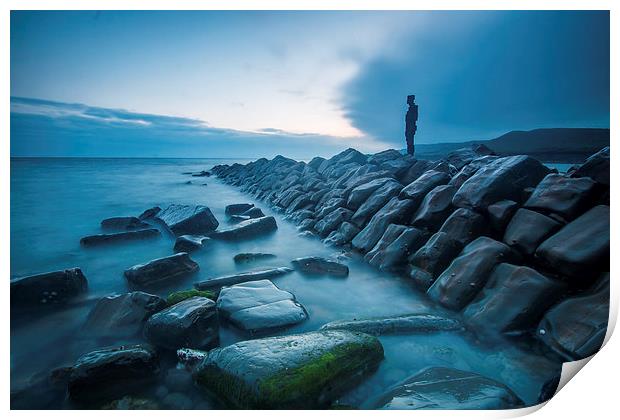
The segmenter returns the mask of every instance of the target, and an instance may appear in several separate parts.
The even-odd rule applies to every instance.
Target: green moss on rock
[[[198,296],[208,298],[214,300],[216,297],[215,293],[208,291],[201,291],[194,289],[190,289],[192,290],[179,291],[171,293],[167,298],[166,303],[168,307],[176,304],[187,299]]]

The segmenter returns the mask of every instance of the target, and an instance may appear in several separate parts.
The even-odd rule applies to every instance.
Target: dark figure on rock
[[[418,106],[415,102],[415,95],[408,95],[407,99],[407,103],[409,107],[406,116],[405,120],[406,124],[405,130],[405,134],[407,146],[407,154],[414,156],[414,150],[415,152],[414,143],[414,137],[417,130],[418,110]]]

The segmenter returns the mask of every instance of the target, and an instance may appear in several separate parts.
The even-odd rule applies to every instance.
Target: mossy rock
[[[166,301],[167,307],[174,305],[182,301],[196,296],[210,298],[208,299],[215,300],[217,295],[211,291],[201,291],[194,289],[190,290],[179,291],[171,293],[168,297]]]
[[[303,334],[268,338],[240,342],[227,347],[212,350],[195,371],[195,381],[209,392],[219,398],[228,406],[235,408],[296,409],[329,408],[342,393],[356,385],[368,374],[374,371],[383,358],[383,347],[377,338],[363,333],[344,331],[317,331]]]
[[[143,398],[139,398],[127,396],[121,399],[110,402],[101,407],[101,409],[108,410],[154,410],[160,408],[158,404],[154,401],[147,399]]]

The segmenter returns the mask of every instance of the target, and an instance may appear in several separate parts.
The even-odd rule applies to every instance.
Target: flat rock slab
[[[105,229],[135,230],[136,229],[147,228],[149,225],[136,217],[131,216],[129,217],[114,217],[105,219],[101,221],[101,227]]]
[[[240,204],[235,204],[227,205],[225,209],[225,214],[228,215],[239,215],[249,210],[254,207],[254,204],[248,203],[238,203]]]
[[[209,240],[209,238],[205,236],[199,235],[182,235],[177,238],[174,245],[174,252],[190,252],[198,250],[203,248],[204,242]]]
[[[171,350],[182,348],[208,349],[214,347],[219,341],[219,330],[215,302],[208,298],[196,296],[182,301],[150,317],[145,325],[144,334],[148,341],[156,346]]]
[[[127,280],[132,284],[136,286],[147,286],[166,283],[186,276],[199,270],[198,264],[189,257],[189,254],[183,252],[169,256],[153,260],[143,264],[139,264],[125,270],[124,274]]]
[[[299,323],[307,319],[307,313],[303,306],[297,302],[294,295],[277,287],[269,280],[257,280],[222,288],[217,301],[217,307],[219,315],[239,328],[253,333],[285,327]]]
[[[440,316],[428,314],[408,314],[398,316],[382,317],[354,320],[343,320],[330,322],[322,326],[320,330],[345,330],[365,333],[376,336],[391,334],[420,333],[427,333],[435,331],[443,331],[458,330],[462,328],[461,323],[457,320]]]
[[[269,253],[238,253],[233,258],[235,263],[248,263],[259,260],[270,259],[276,258],[276,255]]]
[[[250,239],[262,235],[270,233],[277,230],[277,224],[275,218],[272,216],[266,216],[247,220],[239,223],[233,227],[213,232],[209,236],[213,238],[225,240],[233,240]]]
[[[161,236],[159,230],[152,228],[147,229],[142,229],[138,230],[114,233],[93,235],[84,237],[80,239],[80,244],[84,246],[92,246],[101,245],[119,242],[139,240],[157,237]]]
[[[194,375],[198,384],[217,396],[230,406],[238,408],[301,409],[326,408],[343,393],[354,386],[368,374],[374,371],[383,358],[383,347],[377,338],[366,334],[334,330],[252,340],[240,342],[227,347],[212,350],[196,369]]]
[[[36,305],[41,306],[63,303],[81,294],[87,290],[87,280],[80,268],[71,268],[69,269],[52,272],[44,273],[12,280],[10,284],[10,299],[11,307],[30,306]]]
[[[139,221],[140,220],[148,220],[154,218],[161,210],[160,206],[156,206],[146,210],[138,216]]]
[[[213,278],[195,283],[195,288],[199,290],[217,289],[223,287],[245,282],[257,280],[270,279],[292,272],[293,270],[288,267],[278,267],[276,268],[260,268],[252,271],[236,274],[218,277]]]
[[[431,367],[420,372],[393,389],[381,398],[378,405],[384,409],[412,409],[477,410],[508,409],[518,408],[524,406],[523,401],[511,390],[507,386],[489,378],[477,374],[444,367]]]
[[[178,236],[190,234],[195,235],[202,235],[207,234],[213,231],[218,227],[219,223],[208,207],[199,205],[184,205],[172,204],[165,209],[159,212],[156,217],[168,227],[172,233]]]
[[[349,268],[345,265],[336,261],[335,261],[321,257],[313,256],[308,257],[303,257],[292,260],[291,263],[295,269],[304,273],[312,275],[326,275],[336,277],[346,277],[349,273]]]
[[[142,345],[135,345],[101,349],[85,354],[78,359],[72,368],[68,383],[68,393],[71,400],[82,402],[89,402],[122,397],[129,392],[137,390],[155,379],[159,372],[159,362],[156,352],[148,346]]]

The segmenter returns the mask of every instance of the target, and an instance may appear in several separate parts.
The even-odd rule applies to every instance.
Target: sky
[[[490,139],[509,131],[549,127],[609,127],[609,13],[604,11],[536,11],[372,12],[204,11],[172,12],[12,11],[11,20],[11,156],[85,156],[254,157],[282,154],[300,158],[333,154],[349,146],[367,152],[404,147],[404,118],[407,94],[416,94],[420,114],[416,139],[419,144]]]

